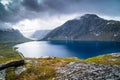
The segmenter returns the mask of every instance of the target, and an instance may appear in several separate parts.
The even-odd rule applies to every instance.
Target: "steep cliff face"
[[[17,30],[13,29],[7,29],[5,30],[0,30],[0,42],[22,42],[30,40],[26,38]]]
[[[66,22],[62,25],[50,32],[44,39],[45,40],[75,40],[90,41],[120,41],[120,22],[118,21],[110,20],[106,20],[101,18],[94,14],[86,14],[82,16],[81,17],[76,19],[70,20]]]

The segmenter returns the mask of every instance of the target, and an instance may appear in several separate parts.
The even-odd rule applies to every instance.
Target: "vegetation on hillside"
[[[14,51],[16,50],[11,47],[11,44],[0,44],[0,63],[11,62],[9,61],[17,60],[21,59],[21,58],[18,52],[16,51]]]
[[[37,59],[33,58],[35,59],[28,58],[30,59],[26,59],[26,63],[27,63],[26,65],[27,69],[26,71],[19,75],[15,75],[14,71],[13,69],[8,71],[7,80],[40,80],[38,79],[42,80],[40,79],[45,80],[51,80],[56,79],[56,78],[58,74],[56,72],[56,68],[65,66],[69,63],[73,61],[78,62],[83,61],[77,58],[52,58],[54,59],[50,58],[52,59],[48,58],[39,58]]]
[[[116,55],[112,54],[114,55],[110,54],[105,54],[107,55],[103,55],[90,58],[86,59],[85,62],[90,62],[94,63],[92,62],[99,64],[106,64],[109,65],[107,64],[114,65],[120,65],[120,55]]]

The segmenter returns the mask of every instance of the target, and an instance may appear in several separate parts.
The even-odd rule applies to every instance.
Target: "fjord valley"
[[[51,30],[38,30],[34,32],[35,33],[30,36],[32,39],[40,40],[44,38]]]
[[[120,9],[119,4],[120,6],[120,0],[0,0],[0,80],[120,80]]]
[[[18,30],[10,29],[5,30],[1,30],[0,39],[1,40],[0,47],[0,61],[1,65],[4,65],[11,64],[11,62],[16,63],[13,61],[19,61],[24,60],[23,66],[19,65],[21,67],[13,68],[15,67],[9,68],[9,67],[5,70],[1,71],[2,73],[0,78],[2,79],[11,80],[23,80],[27,79],[32,80],[37,80],[41,79],[46,80],[51,80],[56,79],[54,80],[67,79],[83,79],[81,80],[88,79],[96,79],[100,80],[105,79],[114,79],[116,80],[120,78],[120,75],[117,73],[120,73],[120,60],[120,41],[119,43],[120,36],[119,38],[120,32],[120,22],[118,21],[110,20],[106,20],[97,16],[96,14],[86,14],[76,19],[70,20],[69,20],[59,27],[54,29],[50,31],[44,30],[42,33],[41,30],[36,32],[32,37],[36,38],[37,41],[30,41],[30,39],[24,37]],[[19,63],[15,64],[18,66]],[[101,75],[105,75],[106,76],[101,76]],[[95,70],[96,72],[92,71]],[[40,32],[40,37],[39,35]],[[29,41],[31,42],[26,42]],[[90,69],[92,68],[93,70]]]
[[[41,41],[35,41],[21,44],[16,45],[15,47],[19,47],[18,51],[22,53],[27,57],[35,57],[48,56],[65,57],[73,57],[71,56],[82,58],[88,58],[103,54],[119,52],[120,50],[119,40],[120,38],[120,23],[119,21],[111,20],[106,20],[97,16],[96,14],[84,14],[84,15],[76,19],[66,21],[64,24],[59,27],[55,28],[55,29],[48,32],[46,29],[47,33]],[[30,54],[28,53],[32,52],[35,54]],[[44,45],[44,49],[42,48]],[[44,31],[43,31],[44,33],[46,32]],[[31,49],[31,51],[28,50]],[[40,32],[42,33],[41,30]],[[37,39],[39,40],[39,38]],[[29,45],[31,46],[28,46]],[[39,54],[40,53],[42,54]]]

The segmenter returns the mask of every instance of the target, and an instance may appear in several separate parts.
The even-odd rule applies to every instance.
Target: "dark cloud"
[[[71,12],[77,8],[78,9],[76,5],[81,5],[81,1],[83,0],[24,0],[22,3],[22,4],[26,9],[38,12],[43,12],[52,13],[57,14],[55,13],[59,14],[63,13],[64,14],[70,12]],[[70,10],[72,11],[69,11]]]
[[[78,14],[81,13],[94,13],[110,16],[120,16],[119,14],[120,12],[120,0],[10,0],[11,2],[9,4],[5,5],[2,4],[0,0],[0,22],[6,22],[15,23],[21,20],[28,18],[28,19],[39,18],[45,17],[46,15],[49,16],[55,16],[65,14],[63,15],[78,13]]]
[[[89,12],[94,13],[99,13],[108,15],[119,16],[120,9],[119,4],[120,6],[120,1],[118,0],[24,0],[22,3],[25,8],[29,10],[42,12],[47,12],[51,14],[64,14],[79,13]]]
[[[19,21],[20,17],[19,19],[18,16],[20,13],[20,8],[18,4],[18,2],[12,2],[9,4],[3,5],[0,1],[0,21],[3,22],[14,22]],[[19,2],[19,4],[20,4],[20,3]]]
[[[4,5],[0,3],[0,21],[6,21],[5,17],[6,19],[8,16],[8,11],[5,10]]]
[[[24,0],[22,3],[23,6],[25,6],[25,8],[29,10],[35,11],[39,12],[38,11],[42,10],[42,6],[39,4],[37,0]]]

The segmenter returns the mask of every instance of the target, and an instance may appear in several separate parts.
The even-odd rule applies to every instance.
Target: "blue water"
[[[92,41],[94,42],[89,41],[91,42],[83,41],[31,41],[33,42],[29,42],[16,45],[15,47],[18,47],[18,51],[22,53],[25,57],[33,57],[31,58],[35,57],[38,58],[42,56],[49,56],[64,57],[78,57],[84,59],[100,55],[104,54],[113,53],[119,53],[120,51],[120,42],[96,42]]]

